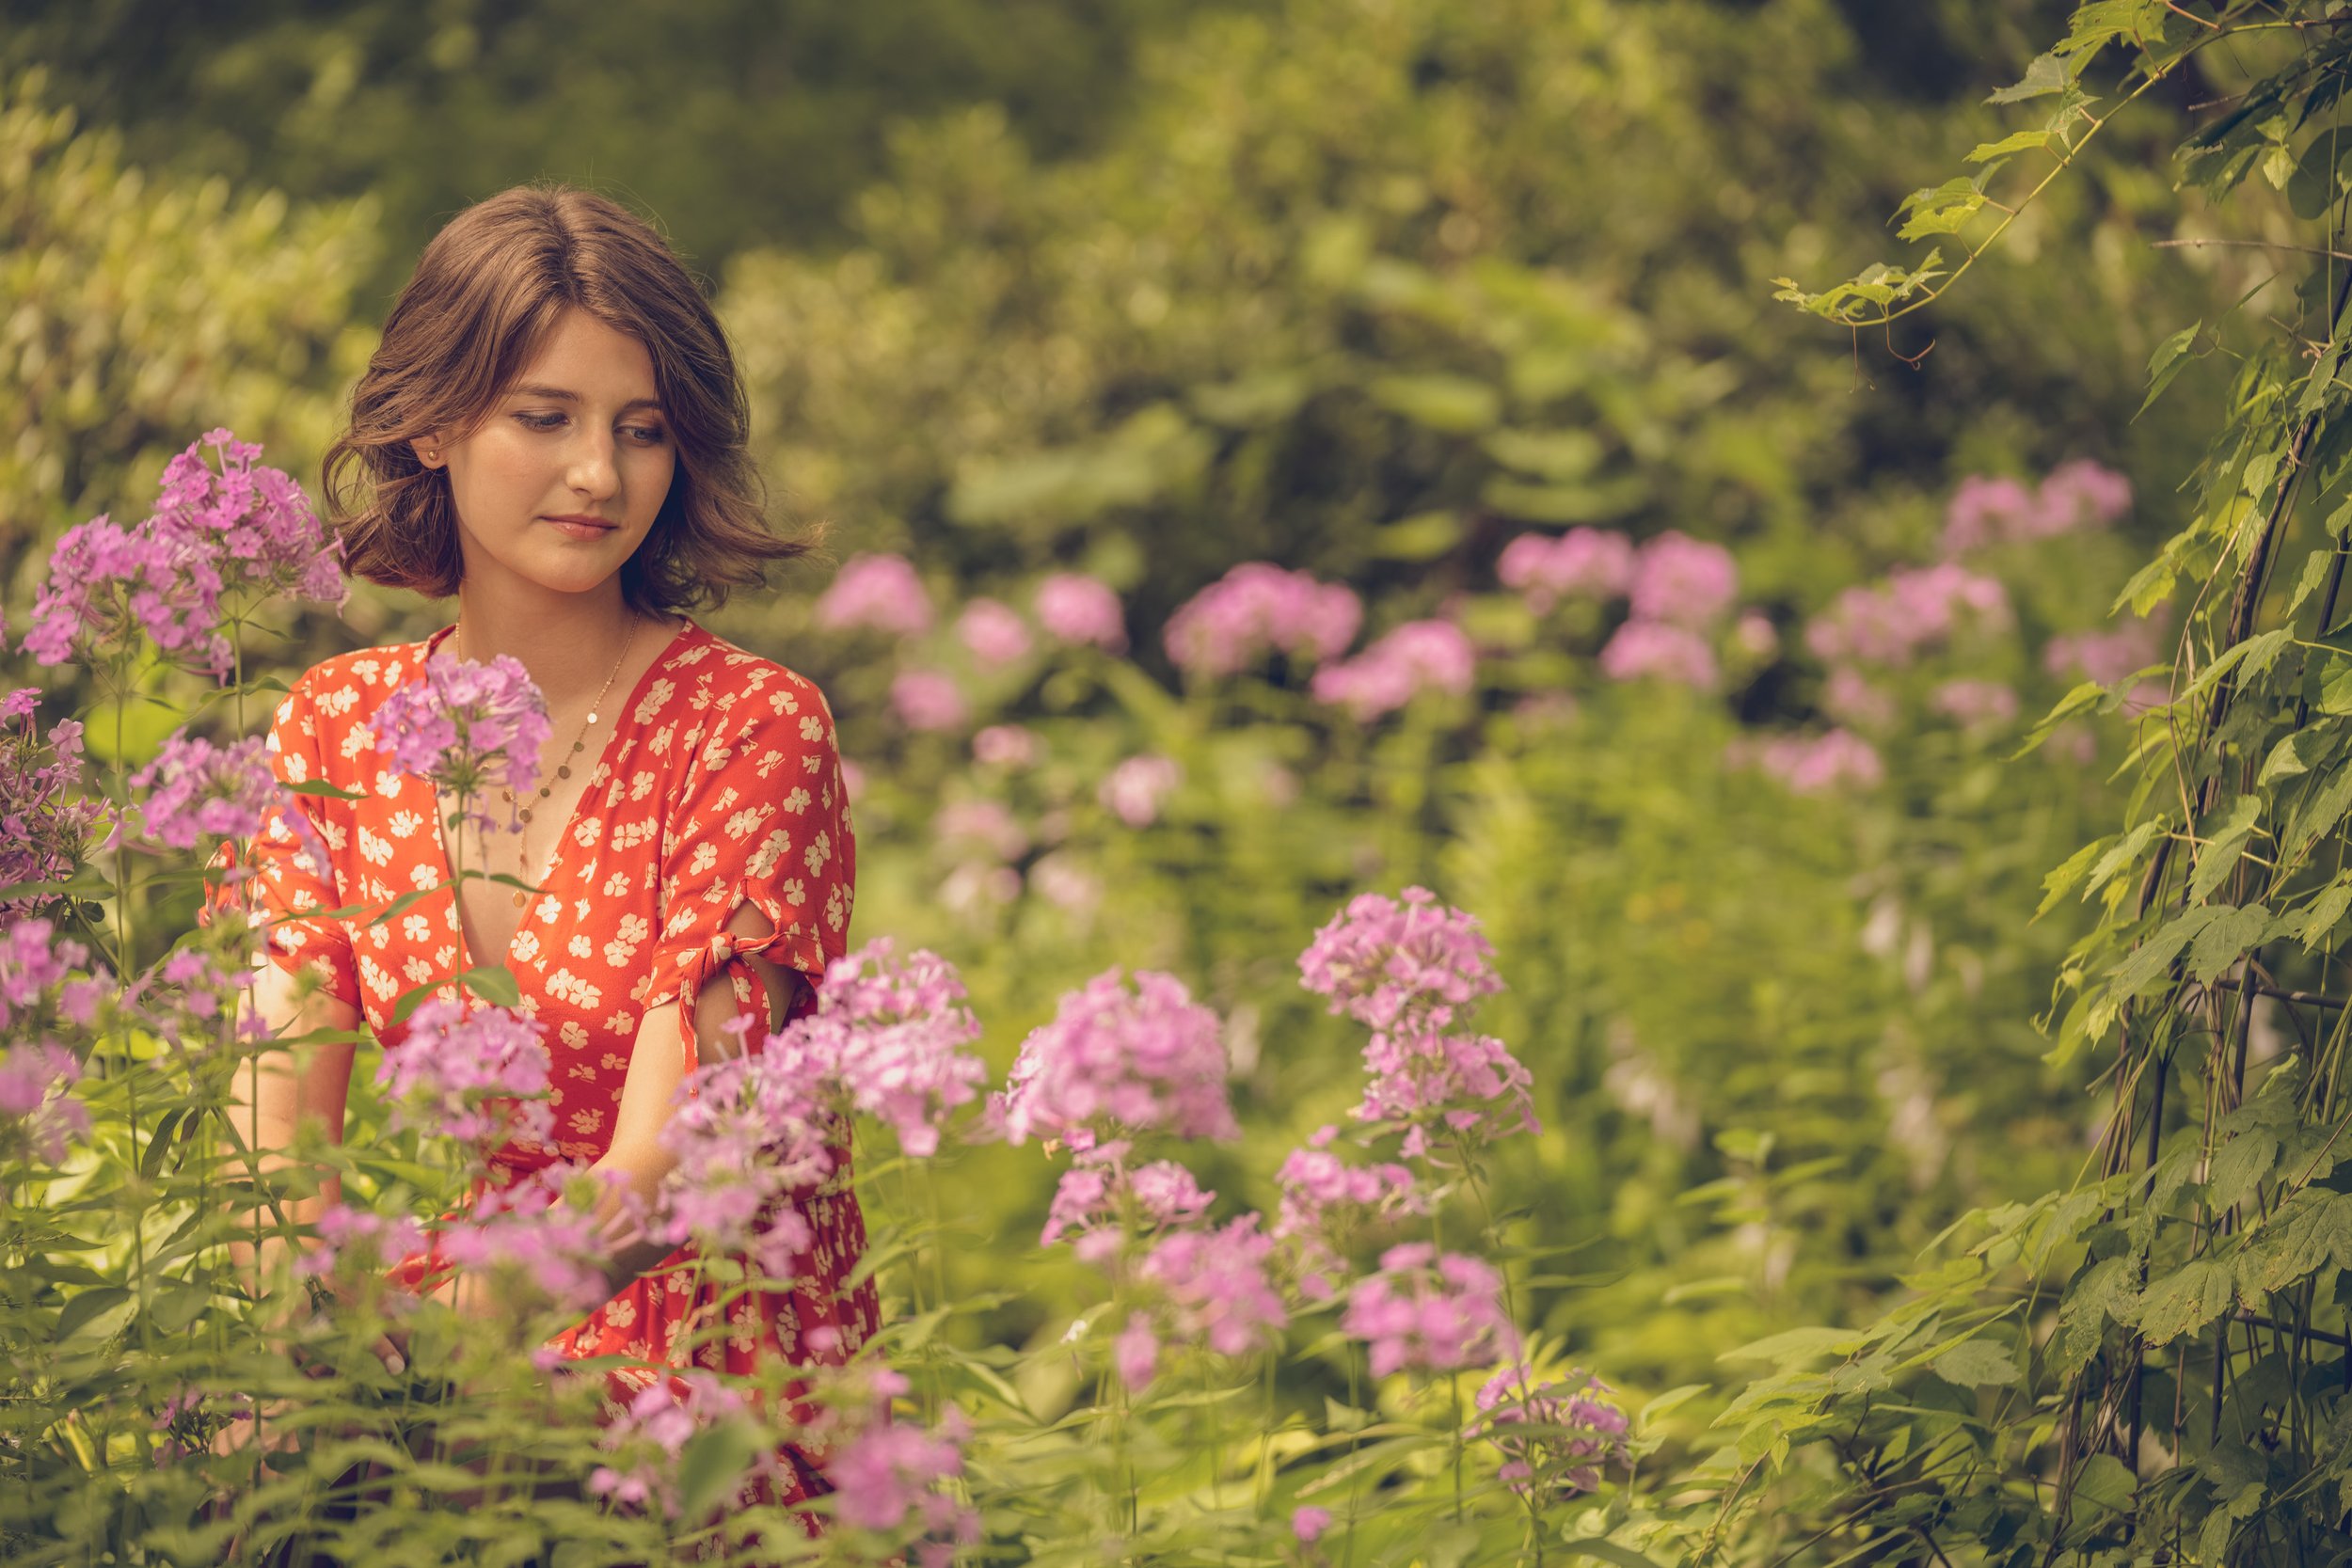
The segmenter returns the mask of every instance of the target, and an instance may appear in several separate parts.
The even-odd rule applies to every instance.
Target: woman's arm
[[[232,1081],[229,1111],[238,1138],[258,1155],[264,1175],[290,1164],[298,1123],[310,1118],[321,1120],[331,1142],[342,1141],[354,1044],[313,1042],[266,1051],[241,1067]],[[362,1023],[357,1007],[322,987],[302,994],[303,981],[262,954],[250,1002],[274,1038],[303,1036],[318,1030],[357,1031]],[[240,1227],[249,1231],[257,1213],[262,1232],[259,1275],[263,1280],[286,1246],[266,1200],[255,1196],[239,1203]],[[340,1178],[329,1174],[317,1196],[286,1204],[287,1216],[298,1224],[313,1224],[323,1210],[340,1200]],[[232,1140],[222,1140],[233,1180],[245,1177],[249,1168]],[[242,1272],[257,1262],[251,1242],[231,1243],[231,1255]]]
[[[648,1205],[676,1160],[660,1145],[660,1134],[671,1116],[673,1099],[684,1079],[683,1038],[675,1007],[665,1005],[650,1010],[641,1022],[616,1113],[612,1144],[594,1168],[619,1173],[627,1189]],[[736,1037],[721,1027],[735,1016],[736,1000],[729,986],[712,983],[693,999],[696,1038],[709,1061],[737,1052]],[[759,977],[767,995],[771,1030],[788,1018],[803,978],[756,953],[738,956]],[[667,1243],[639,1239],[617,1242],[606,1272],[615,1292],[675,1249]],[[774,926],[756,906],[747,901],[739,907],[723,929],[750,937],[766,936]],[[598,1212],[610,1234],[616,1234],[623,1201],[617,1194],[606,1196]]]

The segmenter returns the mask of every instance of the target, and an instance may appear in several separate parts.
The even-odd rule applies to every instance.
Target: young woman
[[[343,654],[305,671],[278,707],[269,740],[282,780],[322,779],[365,798],[295,797],[327,855],[319,865],[275,816],[253,846],[258,877],[208,894],[208,911],[241,899],[272,927],[256,1002],[275,1031],[371,1027],[389,1050],[407,1033],[391,1012],[403,992],[480,964],[505,964],[552,1060],[554,1142],[513,1141],[493,1156],[494,1185],[563,1160],[588,1160],[648,1198],[674,1164],[659,1138],[680,1084],[699,1061],[735,1050],[730,1018],[750,1019],[749,1043],[812,1006],[826,963],[847,947],[855,852],[830,711],[818,689],[782,665],[735,647],[681,612],[723,599],[808,546],[770,534],[747,446],[747,400],[723,330],[691,277],[656,232],[612,201],[564,186],[510,189],[462,213],[434,238],[394,307],[323,474],[329,515],[354,576],[456,603],[452,622],[421,641]],[[635,1365],[610,1376],[612,1402],[690,1364],[750,1373],[765,1363],[844,1360],[877,1329],[873,1285],[842,1289],[865,1244],[845,1156],[834,1178],[798,1200],[815,1239],[793,1287],[752,1295],[727,1309],[727,1337],[689,1353],[690,1329],[718,1321],[717,1287],[692,1288],[686,1249],[616,1241],[606,1265],[612,1299],[548,1342],[564,1358],[620,1354]],[[389,771],[369,727],[381,704],[442,653],[479,662],[512,656],[545,693],[551,729],[516,832],[446,827],[456,805],[425,778]],[[347,1044],[272,1056],[238,1122],[278,1159],[306,1116],[340,1139],[353,1052]],[[444,1295],[462,1314],[488,1309],[480,1283],[430,1256],[408,1259],[394,1276]],[[806,1452],[788,1448],[780,1501],[827,1489]],[[424,887],[435,893],[389,921],[322,916],[348,906],[369,912]],[[471,873],[516,877],[535,894]],[[507,819],[508,800],[474,801]]]

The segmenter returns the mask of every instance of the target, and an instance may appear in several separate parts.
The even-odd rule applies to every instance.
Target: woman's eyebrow
[[[532,384],[515,387],[510,395],[522,396],[532,396],[575,403],[580,401],[578,394],[568,390],[545,385]],[[639,398],[621,405],[624,412],[642,407],[649,407],[660,413],[662,405],[655,398]]]

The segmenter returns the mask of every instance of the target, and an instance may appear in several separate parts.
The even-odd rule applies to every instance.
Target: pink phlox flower
[[[932,820],[933,834],[947,848],[977,847],[998,862],[1015,860],[1028,847],[1028,836],[1004,803],[989,799],[967,799],[951,801],[941,807]]]
[[[1469,1142],[1480,1143],[1516,1132],[1540,1132],[1532,1097],[1532,1075],[1500,1039],[1469,1032],[1375,1032],[1362,1053],[1368,1075],[1362,1098],[1351,1114],[1360,1121],[1407,1124],[1402,1152],[1410,1157],[1426,1153],[1436,1126]]]
[[[340,563],[340,542],[328,536],[294,482],[279,469],[251,467],[261,449],[215,430],[167,464],[156,510],[134,528],[125,528],[103,515],[68,531],[55,546],[23,647],[42,664],[60,664],[84,650],[115,645],[134,627],[144,631],[165,655],[189,655],[192,667],[225,675],[234,659],[220,630],[223,594],[233,588],[262,594],[291,593],[342,604],[349,594]],[[222,469],[215,472],[200,453],[207,445],[222,451]]]
[[[67,1048],[51,1040],[20,1041],[0,1053],[0,1132],[19,1136],[49,1164],[61,1163],[72,1143],[88,1138],[92,1125],[86,1106],[69,1091],[82,1075],[81,1061]],[[15,1139],[0,1137],[0,1149]]]
[[[1192,1001],[1182,982],[1166,974],[1138,970],[1131,991],[1116,966],[1059,998],[1056,1017],[1025,1038],[1004,1090],[991,1101],[992,1119],[1012,1143],[1024,1143],[1034,1132],[1084,1151],[1104,1137],[1160,1129],[1185,1137],[1238,1137],[1225,1085],[1226,1062],[1217,1015]]]
[[[954,1546],[977,1542],[980,1527],[977,1514],[943,1487],[963,1473],[960,1433],[968,1432],[968,1424],[945,1418],[933,1431],[896,1420],[875,1420],[834,1451],[825,1465],[839,1520],[861,1529],[921,1537],[918,1554],[927,1546],[944,1549],[950,1557],[925,1556],[924,1560],[949,1561]]]
[[[659,1377],[639,1389],[598,1434],[598,1449],[614,1456],[618,1464],[596,1467],[586,1486],[592,1496],[608,1497],[624,1505],[658,1504],[666,1515],[675,1515],[679,1505],[677,1472],[685,1447],[694,1436],[724,1420],[744,1417],[750,1408],[745,1397],[707,1370],[693,1369]],[[778,1462],[772,1451],[759,1451],[755,1456],[754,1473],[771,1472]]]
[[[1461,628],[1440,619],[1403,623],[1353,659],[1317,669],[1309,688],[1316,701],[1346,706],[1361,719],[1400,709],[1421,691],[1433,690],[1460,695],[1469,693],[1474,683],[1477,655]]]
[[[1779,736],[1739,750],[1735,756],[1750,758],[1796,794],[1817,794],[1844,787],[1869,788],[1884,782],[1884,766],[1874,748],[1847,730],[1835,728],[1817,736]]]
[[[11,721],[0,721],[0,886],[64,879],[80,863],[91,828],[105,816],[106,801],[88,798],[83,787],[81,748],[84,727],[79,721],[60,720],[42,739],[32,710],[20,708]],[[0,903],[0,917],[13,917],[38,901],[31,897]]]
[[[167,738],[156,756],[134,774],[129,784],[142,796],[142,810],[151,838],[172,848],[188,849],[205,836],[248,837],[258,831],[264,814],[278,795],[278,784],[268,758],[266,740],[257,736],[222,746],[178,732]]]
[[[377,747],[396,771],[422,776],[475,798],[499,785],[520,797],[535,784],[541,749],[552,732],[543,694],[519,661],[502,654],[485,663],[437,651],[423,661],[421,680],[405,681],[385,697],[369,727]]]
[[[2131,510],[2134,490],[2127,477],[2090,459],[2079,458],[2060,463],[2042,480],[2030,513],[2032,536],[2047,537],[2114,521]]]
[[[295,1275],[306,1277],[335,1274],[348,1263],[355,1269],[375,1270],[424,1250],[427,1241],[421,1225],[411,1216],[385,1214],[339,1203],[323,1211],[316,1221],[317,1241],[292,1264]]]
[[[547,1101],[551,1063],[540,1022],[501,1006],[481,1006],[469,1014],[462,1003],[437,995],[420,1004],[409,1016],[405,1033],[384,1052],[375,1076],[393,1106],[392,1126],[456,1139],[484,1155],[511,1139],[545,1144],[553,1134],[553,1112]]]
[[[1274,1243],[1259,1227],[1262,1216],[1250,1212],[1219,1227],[1174,1228],[1164,1234],[1143,1259],[1136,1273],[1162,1291],[1167,1329],[1176,1338],[1204,1342],[1218,1354],[1238,1355],[1271,1343],[1289,1322],[1281,1297],[1269,1282],[1267,1269]]]
[[[1021,768],[1033,766],[1042,754],[1042,746],[1035,732],[1022,725],[1004,723],[985,726],[975,734],[972,744],[974,760],[983,766]]]
[[[1475,1401],[1481,1415],[1468,1425],[1466,1436],[1491,1441],[1505,1458],[1499,1476],[1523,1497],[1531,1497],[1539,1486],[1557,1497],[1591,1492],[1599,1485],[1601,1466],[1613,1463],[1630,1465],[1628,1417],[1614,1402],[1599,1397],[1613,1391],[1609,1386],[1575,1368],[1559,1379],[1539,1380],[1527,1365],[1517,1361],[1497,1372],[1480,1388]]]
[[[46,917],[30,917],[0,928],[0,1029],[39,1006],[48,990],[65,979],[70,971],[87,962],[89,949],[77,940],[56,937],[54,923]]]
[[[2090,459],[2074,459],[2058,465],[2034,490],[2011,477],[1967,476],[1959,483],[1947,504],[1942,546],[1948,555],[1994,545],[2043,539],[2114,521],[2129,511],[2134,495],[2128,479]]]
[[[1974,679],[1957,679],[1941,684],[1931,696],[1931,708],[1966,727],[2005,725],[2016,718],[2021,705],[2015,689],[1997,682]]]
[[[1122,606],[1116,593],[1101,580],[1079,574],[1057,572],[1041,580],[1033,604],[1039,621],[1048,634],[1066,644],[1093,644],[1112,653],[1124,653],[1128,643]]]
[[[1502,1307],[1502,1276],[1484,1260],[1458,1254],[1438,1255],[1429,1243],[1405,1243],[1382,1253],[1379,1271],[1356,1282],[1342,1319],[1342,1331],[1370,1346],[1370,1370],[1376,1378],[1409,1369],[1443,1374],[1483,1365],[1518,1351],[1518,1335]]]
[[[1603,673],[1613,680],[1661,679],[1704,690],[1715,687],[1721,674],[1713,649],[1690,628],[1661,621],[1635,618],[1620,626],[1600,651],[1599,661]]]
[[[1149,1385],[1155,1373],[1160,1344],[1159,1337],[1148,1313],[1137,1312],[1130,1316],[1112,1344],[1113,1364],[1123,1384],[1131,1390],[1140,1391]]]
[[[815,607],[816,625],[829,630],[870,628],[902,638],[921,636],[931,628],[933,605],[912,563],[898,554],[868,554],[854,555],[840,569]]]
[[[1316,1506],[1300,1506],[1294,1511],[1291,1526],[1294,1536],[1302,1543],[1311,1544],[1317,1541],[1327,1528],[1333,1517],[1328,1511]]]
[[[2087,631],[2055,636],[2043,648],[2043,665],[2052,674],[2110,685],[2157,662],[2158,629],[2152,622],[2132,619],[2107,631]]]
[[[980,1037],[981,1026],[969,1006],[967,991],[953,965],[926,949],[898,958],[892,939],[883,936],[828,965],[814,1012],[792,1022],[767,1045],[771,1054],[795,1053],[805,1084],[837,1094],[857,1110],[891,1124],[907,1154],[926,1158],[937,1152],[940,1128],[954,1109],[977,1100],[988,1074],[985,1062],[966,1049]]]
[[[1360,1226],[1404,1212],[1424,1212],[1427,1205],[1407,1167],[1392,1163],[1353,1166],[1319,1145],[1292,1150],[1276,1176],[1280,1196],[1272,1235],[1293,1248],[1303,1291],[1312,1299],[1327,1300],[1333,1292],[1333,1278],[1344,1270],[1340,1246]]]
[[[1251,667],[1269,651],[1280,650],[1295,658],[1333,659],[1350,645],[1361,623],[1362,602],[1350,589],[1261,562],[1239,564],[1178,608],[1167,623],[1163,642],[1171,660],[1187,673],[1203,677],[1226,677]]]
[[[1303,988],[1330,999],[1329,1012],[1349,1016],[1372,1028],[1416,1027],[1444,1028],[1470,1016],[1478,998],[1503,989],[1492,966],[1493,950],[1474,914],[1439,903],[1432,891],[1416,885],[1405,889],[1399,901],[1370,892],[1357,896],[1316,933],[1299,958]]]
[[[1074,1237],[1081,1258],[1089,1262],[1102,1262],[1124,1242],[1130,1219],[1149,1232],[1194,1225],[1204,1215],[1216,1194],[1201,1188],[1191,1171],[1174,1161],[1159,1161],[1130,1168],[1120,1158],[1104,1158],[1105,1149],[1097,1148],[1063,1175],[1057,1188],[1041,1238],[1041,1245],[1052,1245],[1066,1237]]]
[[[1851,587],[1841,592],[1829,610],[1809,624],[1804,637],[1809,649],[1824,660],[1851,660],[1895,667],[1910,664],[1921,651],[1949,641],[1966,625],[1995,631],[2011,624],[2007,591],[1999,580],[1947,562],[1924,568],[1897,568],[1879,585]]]
[[[889,693],[894,710],[902,725],[914,732],[950,731],[964,725],[969,716],[969,705],[952,678],[941,671],[923,669],[904,671],[894,677]]]
[[[824,1063],[805,1046],[798,1019],[755,1053],[699,1066],[688,1078],[659,1137],[677,1161],[660,1184],[647,1229],[672,1244],[693,1242],[707,1251],[747,1256],[771,1276],[793,1277],[814,1235],[795,1200],[833,1175],[836,1118],[825,1108]]]
[[[1643,544],[1636,558],[1629,592],[1631,614],[1638,620],[1663,622],[1687,627],[1702,626],[1729,609],[1738,592],[1738,572],[1730,552],[1721,546],[1669,530]]]
[[[440,1251],[456,1267],[489,1270],[524,1279],[555,1305],[585,1312],[608,1299],[612,1289],[603,1268],[611,1254],[594,1212],[578,1201],[570,1188],[575,1178],[597,1176],[591,1165],[576,1162],[548,1165],[520,1176],[508,1186],[485,1189],[469,1213],[440,1232]]]
[[[1030,650],[1032,639],[1027,626],[1018,612],[993,598],[978,597],[970,601],[957,623],[957,632],[963,644],[983,668],[995,668],[1021,658]]]
[[[1098,792],[1099,800],[1131,829],[1145,828],[1158,818],[1164,801],[1182,784],[1183,770],[1174,760],[1162,755],[1148,753],[1126,758],[1113,768],[1101,783]]]
[[[1893,725],[1899,717],[1899,708],[1893,695],[1849,665],[1834,669],[1824,686],[1821,702],[1823,709],[1844,723],[1883,730]]]
[[[1533,611],[1544,615],[1563,597],[1587,597],[1607,602],[1628,593],[1635,574],[1635,547],[1631,540],[1618,531],[1580,526],[1558,537],[1532,532],[1517,535],[1504,548],[1496,565],[1500,582],[1520,592]]]

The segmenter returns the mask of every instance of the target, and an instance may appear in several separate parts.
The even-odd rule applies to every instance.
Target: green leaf
[[[2162,1345],[2204,1327],[2229,1310],[2234,1298],[2234,1283],[2229,1266],[2208,1259],[2188,1260],[2171,1273],[2152,1279],[2140,1299],[2137,1324],[2152,1345]]]
[[[2167,338],[2157,346],[2149,362],[2149,387],[2142,403],[2133,417],[2134,421],[2152,404],[2186,365],[2191,350],[2203,327],[2201,320]]]
[[[1962,1386],[2015,1386],[2022,1374],[2007,1349],[1983,1338],[1961,1341],[1931,1363],[1935,1373],[1947,1381]]]
[[[2210,983],[2261,941],[2270,923],[2270,911],[2259,903],[2239,908],[2214,906],[2215,917],[2194,934],[2186,965],[2191,977],[2201,984]]]
[[[678,1464],[679,1516],[685,1520],[699,1521],[727,1488],[736,1483],[758,1450],[759,1442],[750,1424],[740,1419],[725,1419],[690,1438],[680,1450]]]
[[[2057,867],[2045,875],[2042,884],[2044,895],[2035,912],[2036,920],[2045,914],[2069,892],[2083,879],[2094,860],[2118,842],[2121,835],[2107,835],[2083,846]]]
[[[2112,1454],[2102,1452],[2086,1459],[2076,1476],[2072,1507],[2078,1512],[2086,1503],[2095,1510],[2112,1513],[2122,1513],[2129,1508],[2137,1488],[2137,1479],[2133,1471]]]
[[[1501,393],[1486,383],[1467,377],[1438,373],[1387,375],[1374,378],[1365,388],[1375,403],[1423,427],[1447,434],[1473,434],[1489,429],[1498,421],[1502,408]]]
[[[2061,1306],[2059,1325],[2049,1349],[2047,1371],[2062,1378],[2083,1368],[2098,1351],[2107,1320],[2127,1321],[2136,1312],[2137,1291],[2133,1278],[2134,1258],[2119,1255],[2098,1260],[2083,1271],[2070,1287]]]
[[[1988,103],[2005,103],[2020,102],[2060,91],[2072,79],[2072,73],[2065,60],[2053,52],[2037,57],[2030,64],[2025,75],[2016,83],[1994,92],[1984,102]]]
[[[2238,864],[2242,846],[2250,833],[2260,815],[2262,803],[2259,798],[2250,795],[2238,798],[2233,804],[2229,816],[2217,825],[2199,851],[2189,888],[2190,902],[2203,903]]]
[[[2040,747],[2063,721],[2092,706],[2106,695],[2106,688],[2098,682],[2084,682],[2074,688],[2037,722],[2015,752],[2010,754],[2009,760],[2018,760]]]
[[[1588,1537],[1565,1539],[1558,1544],[1561,1554],[1569,1557],[1585,1556],[1594,1557],[1616,1564],[1621,1568],[1661,1568],[1654,1560],[1631,1548],[1604,1539]]]
[[[55,1342],[62,1344],[83,1335],[101,1339],[110,1337],[125,1321],[134,1303],[129,1290],[120,1286],[100,1286],[83,1291],[67,1301],[59,1311],[55,1333]]]
[[[1898,208],[1898,215],[1907,211],[1912,215],[1899,231],[1899,239],[1914,240],[1938,233],[1956,232],[1983,207],[1985,198],[1981,186],[1988,171],[1980,171],[1978,175],[1954,178],[1938,186],[1925,187],[1912,193]]]
[[[1964,162],[1979,163],[2005,159],[2023,151],[2046,149],[2052,134],[2044,129],[2031,129],[2015,133],[1997,141],[1979,144],[1965,155]]]

